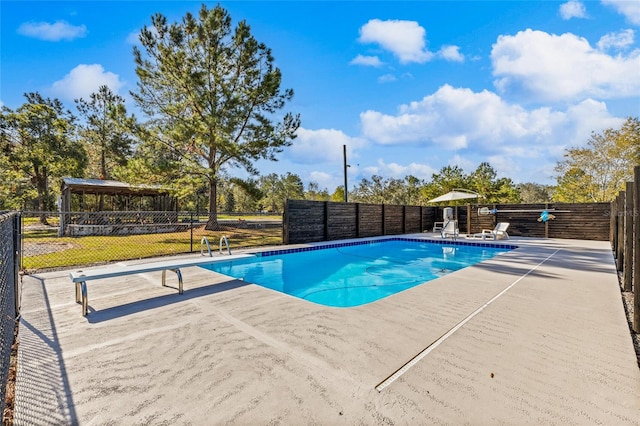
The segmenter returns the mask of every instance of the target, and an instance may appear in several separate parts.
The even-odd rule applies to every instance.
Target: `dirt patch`
[[[17,367],[18,337],[18,324],[17,322],[14,331],[14,341],[11,348],[10,364],[8,372],[7,381],[5,391],[5,406],[2,415],[3,426],[12,426],[14,422],[15,394]]]

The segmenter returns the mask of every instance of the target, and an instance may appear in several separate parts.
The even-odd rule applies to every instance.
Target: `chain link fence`
[[[95,265],[128,260],[188,253],[207,251],[207,243],[211,250],[219,250],[222,237],[226,237],[232,250],[253,247],[277,245],[282,244],[282,216],[257,213],[218,214],[217,221],[208,226],[209,215],[190,212],[145,211],[85,212],[23,212],[22,214],[22,234],[23,254],[20,267],[27,273],[80,266]]]
[[[12,348],[17,330],[17,322],[19,314],[19,274],[18,267],[20,252],[20,214],[16,212],[0,212],[0,345],[0,413],[4,413],[6,400],[8,391],[12,393],[8,388],[7,384],[12,364]]]

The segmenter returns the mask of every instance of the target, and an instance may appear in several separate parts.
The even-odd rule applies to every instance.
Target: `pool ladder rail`
[[[213,256],[210,244],[208,239],[206,236],[201,238],[201,255],[205,256],[204,251],[204,250],[205,245],[209,256],[211,257]],[[222,236],[220,239],[219,248],[219,253],[222,254],[223,252],[223,242],[226,247],[228,254],[231,255],[231,251],[230,247],[229,242],[226,236]]]

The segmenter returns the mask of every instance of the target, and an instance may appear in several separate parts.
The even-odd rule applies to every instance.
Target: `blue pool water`
[[[328,248],[320,247],[301,252],[265,252],[254,258],[236,260],[201,266],[208,269],[238,279],[259,285],[319,304],[336,307],[352,307],[372,302],[493,257],[514,248],[510,246],[487,245],[455,243],[446,244],[406,239],[391,239],[365,243],[333,244]]]

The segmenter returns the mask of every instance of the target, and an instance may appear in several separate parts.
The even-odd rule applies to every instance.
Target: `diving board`
[[[118,266],[87,270],[79,270],[70,272],[70,279],[75,285],[76,302],[82,304],[82,315],[86,317],[88,309],[87,281],[104,279],[136,274],[140,274],[150,272],[162,271],[162,286],[166,286],[166,271],[169,270],[176,273],[178,280],[178,290],[179,294],[183,294],[183,281],[180,269],[183,268],[248,258],[255,257],[253,254],[237,254],[227,256],[170,260],[122,266]]]

